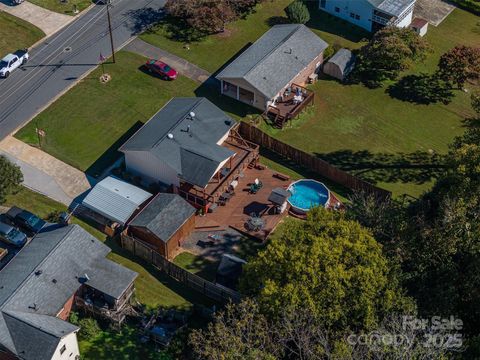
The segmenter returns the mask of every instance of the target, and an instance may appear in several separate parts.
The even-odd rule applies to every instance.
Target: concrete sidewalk
[[[24,185],[55,200],[63,203],[67,206],[71,204],[74,199],[86,191],[91,188],[91,182],[83,172],[65,163],[38,149],[28,145],[10,136],[0,142],[0,153],[4,154],[12,161],[20,166],[24,175]]]
[[[145,42],[138,38],[137,38],[124,47],[124,50],[136,53],[145,57],[157,59],[166,63],[178,71],[180,75],[183,75],[201,83],[205,82],[210,78],[212,74],[196,65],[191,63],[184,59],[170,53]]]
[[[26,21],[34,25],[43,31],[48,36],[49,36],[61,29],[75,19],[75,17],[57,13],[38,6],[26,1],[19,5],[13,6],[6,5],[4,2],[0,1],[0,10]]]

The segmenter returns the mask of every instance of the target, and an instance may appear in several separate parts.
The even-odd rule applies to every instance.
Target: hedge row
[[[471,12],[477,15],[480,15],[480,0],[451,0],[451,2],[461,8]]]

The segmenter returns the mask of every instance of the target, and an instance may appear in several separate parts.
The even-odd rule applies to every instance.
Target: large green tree
[[[447,81],[461,89],[466,81],[480,78],[480,47],[470,47],[461,45],[463,46],[456,46],[442,55],[439,61],[438,68],[438,74],[443,80]]]
[[[23,181],[23,175],[19,167],[14,164],[8,160],[5,156],[1,155],[0,158],[0,205],[4,202],[6,196],[18,190],[20,185]]]
[[[310,15],[308,7],[305,4],[302,0],[296,0],[290,4],[286,9],[286,13],[289,20],[293,23],[298,23],[303,24],[307,23],[310,19]]]
[[[403,295],[381,247],[367,230],[354,221],[348,220],[341,214],[318,208],[310,211],[307,220],[303,222],[291,221],[285,224],[283,234],[279,237],[273,238],[265,250],[259,253],[257,257],[246,265],[241,282],[242,292],[256,297],[264,311],[273,318],[290,308],[306,308],[330,331],[341,334],[347,329],[372,329],[384,315],[393,311],[411,311],[414,305]]]
[[[423,61],[430,48],[429,44],[411,29],[405,28],[387,27],[375,33],[369,43],[362,47],[358,55],[358,62],[356,72],[367,85],[376,86],[380,86],[383,81],[388,79],[393,80],[397,78],[401,71],[408,69],[415,61]]]

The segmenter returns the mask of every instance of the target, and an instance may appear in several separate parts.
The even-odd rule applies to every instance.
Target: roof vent
[[[193,120],[194,119],[196,114],[195,115],[195,111],[194,113],[193,111],[189,113],[191,119]]]
[[[40,276],[43,272],[42,270],[38,270],[34,273],[36,276]]]
[[[174,137],[172,133],[168,133],[167,137],[170,139],[173,139]]]
[[[57,282],[57,280],[56,279],[52,279],[52,283],[56,284]]]
[[[37,304],[35,303],[34,302],[32,307],[32,305],[28,306],[28,308],[34,310],[35,312],[38,308],[37,309]]]
[[[89,277],[88,274],[85,273],[84,276],[85,280],[88,281],[91,279]]]

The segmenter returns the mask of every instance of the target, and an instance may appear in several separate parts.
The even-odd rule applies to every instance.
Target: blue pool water
[[[321,206],[325,207],[329,199],[329,191],[327,187],[323,184],[317,181],[313,180],[299,180],[291,185],[288,190],[293,194],[288,201],[297,211],[308,211],[311,207]]]

